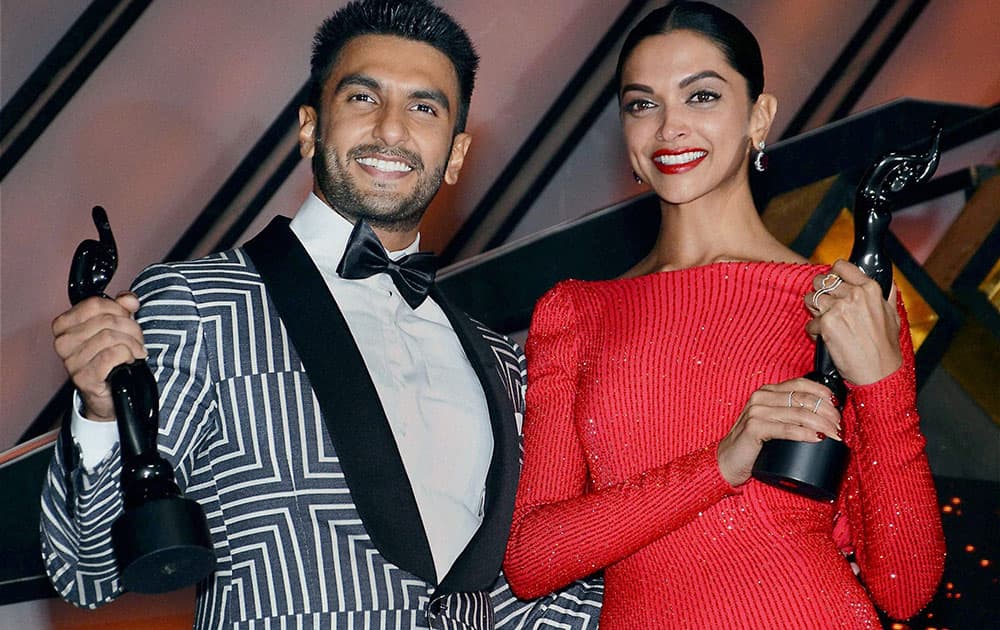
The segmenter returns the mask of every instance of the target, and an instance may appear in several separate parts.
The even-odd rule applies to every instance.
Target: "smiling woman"
[[[745,177],[737,177],[738,171],[745,168],[750,148],[763,140],[774,116],[777,101],[766,93],[749,99],[747,82],[727,61],[722,51],[710,40],[691,31],[679,30],[665,35],[650,36],[638,43],[623,69],[621,95],[622,121],[630,159],[637,174],[652,185],[664,200],[673,204],[699,203],[718,208],[720,195],[732,196],[740,187],[749,186]],[[765,240],[769,237],[758,230],[756,235]],[[682,177],[699,166],[697,173]]]
[[[618,64],[620,114],[630,166],[660,199],[660,230],[652,251],[622,278],[610,281],[561,283],[542,298],[535,311],[527,343],[529,381],[524,429],[524,466],[504,568],[515,593],[531,598],[601,569],[607,585],[600,626],[608,630],[630,627],[826,627],[870,628],[880,624],[873,603],[895,617],[910,617],[929,601],[941,574],[944,552],[936,501],[916,412],[912,346],[896,292],[884,301],[877,285],[852,265],[814,266],[772,237],[761,221],[750,192],[749,169],[765,165],[761,155],[778,103],[763,90],[763,69],[757,40],[736,18],[710,4],[674,2],[647,15],[626,39]],[[763,443],[773,438],[812,443],[842,439],[853,449],[846,482],[835,503],[818,502],[750,479],[750,471]],[[828,388],[797,376],[811,370],[815,335],[823,336],[851,391],[841,415]],[[831,271],[840,279],[835,288],[821,282]],[[861,582],[853,574],[847,554],[857,559]]]

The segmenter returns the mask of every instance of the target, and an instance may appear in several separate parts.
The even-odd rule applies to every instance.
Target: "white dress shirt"
[[[390,277],[383,273],[361,280],[345,280],[335,273],[353,226],[311,193],[291,222],[291,229],[320,271],[342,313],[357,344],[384,409],[412,487],[431,550],[438,579],[442,579],[482,523],[486,477],[494,449],[486,399],[480,383],[442,308],[429,298],[414,310],[400,297]],[[80,415],[75,404],[71,428],[80,447],[83,465],[91,469],[101,461],[118,439],[116,424],[90,421]],[[401,252],[388,252],[393,259],[418,251],[420,238]]]

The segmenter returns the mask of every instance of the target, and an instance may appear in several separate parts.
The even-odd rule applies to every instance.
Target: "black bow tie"
[[[358,220],[350,236],[343,256],[337,268],[337,274],[346,279],[363,279],[379,273],[385,273],[389,275],[403,299],[415,310],[424,300],[433,282],[438,265],[437,257],[430,253],[417,253],[408,255],[394,261],[389,258],[377,236],[364,220]]]

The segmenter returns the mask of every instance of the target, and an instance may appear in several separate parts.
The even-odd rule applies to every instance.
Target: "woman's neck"
[[[629,277],[662,271],[681,269],[728,261],[758,261],[807,262],[807,260],[786,247],[773,237],[764,225],[752,201],[749,191],[728,197],[721,195],[709,195],[687,204],[672,204],[661,200],[661,224],[656,242],[649,254],[624,276]]]

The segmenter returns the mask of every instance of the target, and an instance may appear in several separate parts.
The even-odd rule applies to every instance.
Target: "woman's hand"
[[[782,439],[806,442],[818,442],[825,438],[840,439],[840,414],[831,402],[832,393],[824,386],[803,377],[776,384],[763,386],[752,394],[732,429],[720,443],[717,456],[720,473],[733,486],[743,485],[750,477],[752,468],[763,443],[772,439]]]
[[[895,285],[887,300],[883,299],[879,284],[866,276],[852,263],[838,259],[831,268],[831,274],[816,276],[813,282],[814,290],[805,296],[806,306],[814,318],[805,327],[810,335],[822,337],[839,372],[847,382],[859,385],[874,383],[895,372],[903,362],[899,342],[900,319],[896,307]]]

